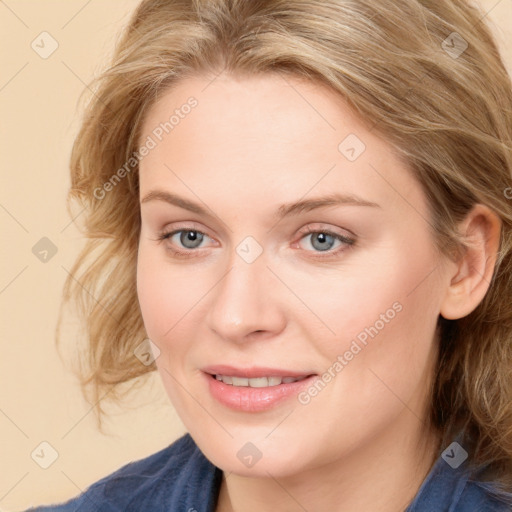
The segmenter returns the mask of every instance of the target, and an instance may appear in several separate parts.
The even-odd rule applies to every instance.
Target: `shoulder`
[[[406,510],[408,512],[510,512],[512,508],[512,495],[504,493],[500,494],[495,488],[493,483],[480,481],[476,473],[469,471],[464,464],[458,467],[453,467],[440,456],[420,488],[414,500]]]
[[[93,484],[82,494],[64,504],[28,509],[32,512],[87,512],[96,510],[104,512],[117,512],[134,510],[178,510],[199,509],[198,502],[203,503],[202,508],[206,511],[213,505],[209,503],[215,500],[222,476],[221,470],[212,464],[201,452],[189,434],[185,434],[169,446],[162,450],[143,459],[129,463],[113,473]]]
[[[462,512],[477,510],[480,512],[510,512],[512,509],[512,494],[507,494],[499,493],[494,487],[492,483],[486,483],[475,480],[468,479],[458,501],[458,509]]]

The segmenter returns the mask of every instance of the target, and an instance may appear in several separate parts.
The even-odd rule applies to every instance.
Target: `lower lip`
[[[267,410],[294,396],[296,397],[302,389],[310,385],[312,381],[316,376],[314,375],[295,382],[260,388],[244,387],[240,387],[226,384],[216,379],[215,376],[205,373],[208,383],[211,395],[219,402],[227,407],[238,411],[249,412],[258,412]]]

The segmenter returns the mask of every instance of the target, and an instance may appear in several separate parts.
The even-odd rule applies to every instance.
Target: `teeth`
[[[295,382],[301,380],[306,377],[295,378],[293,377],[270,377],[248,378],[219,375],[215,375],[216,380],[222,381],[223,383],[239,387],[249,387],[258,388],[281,385],[281,383],[285,384]]]
[[[302,380],[302,378],[284,377],[282,380],[282,382],[286,384],[286,383],[290,383],[295,382],[299,380]]]
[[[268,377],[268,384],[269,386],[273,386],[281,384],[282,380],[280,377]]]
[[[237,386],[248,386],[249,384],[249,380],[248,378],[232,377],[232,385]],[[230,378],[229,376],[228,379]]]

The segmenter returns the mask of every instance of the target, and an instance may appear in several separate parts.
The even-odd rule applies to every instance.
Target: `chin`
[[[225,472],[247,477],[257,477],[268,478],[269,474],[275,477],[286,477],[296,473],[304,466],[304,442],[288,440],[284,449],[282,440],[263,439],[268,434],[266,430],[264,435],[257,436],[238,436],[221,443],[212,444],[206,433],[198,438],[191,432],[198,446],[206,457],[215,465]],[[203,446],[203,439],[207,446]],[[252,437],[253,441],[249,441]]]

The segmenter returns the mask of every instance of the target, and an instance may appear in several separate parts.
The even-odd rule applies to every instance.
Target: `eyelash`
[[[343,243],[345,247],[342,246],[335,250],[321,251],[306,251],[315,253],[314,258],[322,259],[335,257],[340,253],[349,250],[355,243],[354,239],[331,231],[326,229],[314,229],[309,227],[301,232],[300,240],[310,234],[326,234]],[[204,236],[208,237],[207,234],[193,227],[182,227],[182,228],[170,231],[163,231],[159,233],[157,238],[155,241],[161,242],[172,237],[174,235],[183,232],[196,232]],[[173,255],[182,258],[187,258],[198,257],[192,253],[201,251],[198,249],[191,249],[183,251],[181,250],[169,247],[169,249]]]

